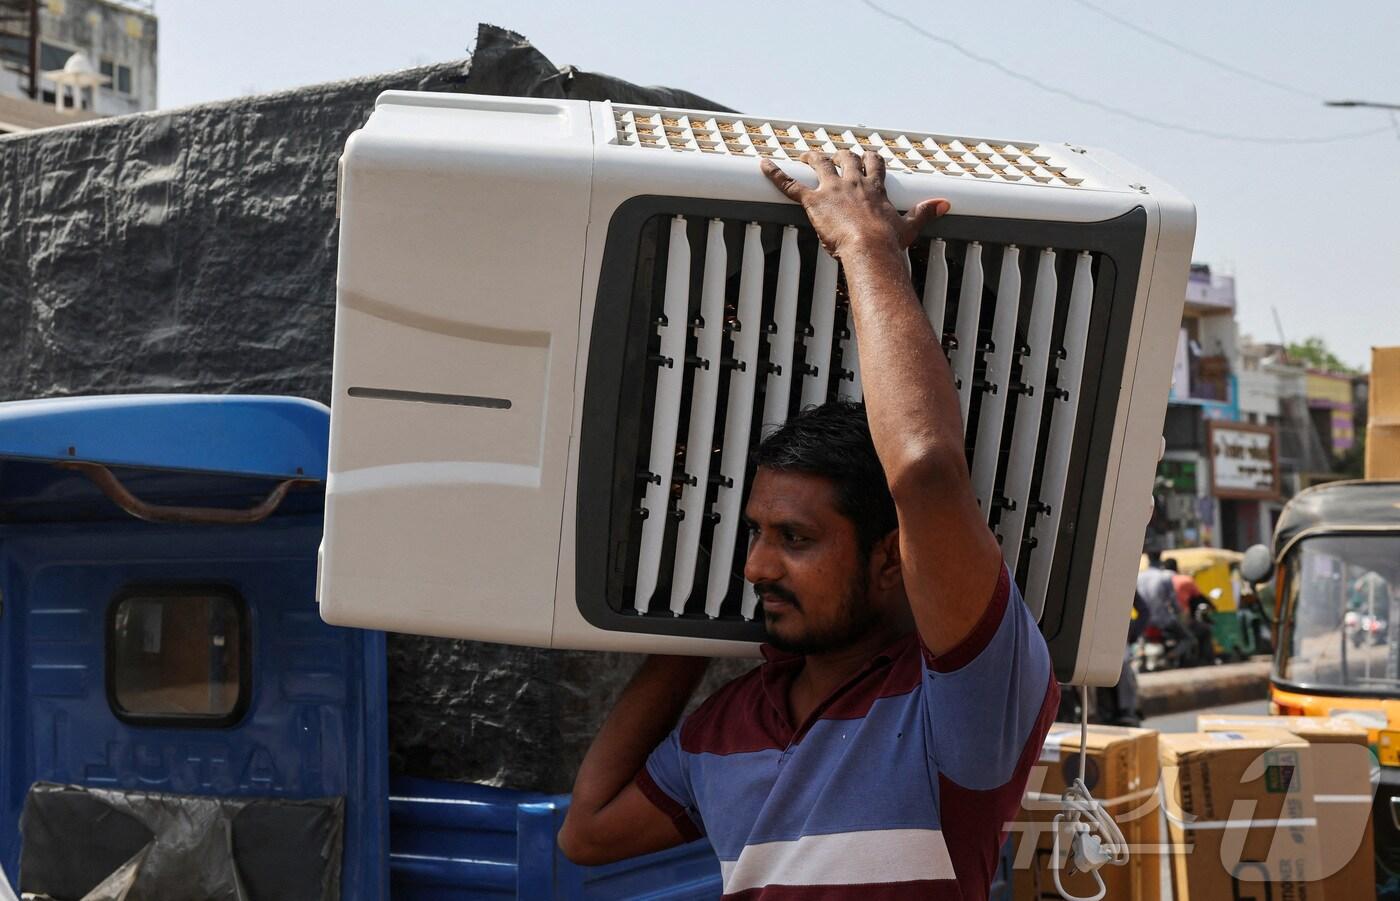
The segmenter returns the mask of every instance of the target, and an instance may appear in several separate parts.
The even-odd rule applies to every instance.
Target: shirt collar
[[[766,698],[774,710],[781,715],[784,722],[788,720],[788,691],[804,660],[804,655],[785,652],[764,642],[759,648],[766,662],[760,666],[760,679]],[[835,691],[840,692],[851,684],[862,679],[881,666],[887,665],[908,650],[910,644],[918,641],[917,633],[911,630],[871,657],[847,683]],[[799,728],[801,724],[788,724],[791,729]],[[818,709],[827,705],[824,700]]]

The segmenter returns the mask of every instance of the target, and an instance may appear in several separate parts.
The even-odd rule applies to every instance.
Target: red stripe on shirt
[[[761,679],[764,668],[759,667],[725,685],[702,703],[683,723],[680,732],[680,746],[686,752],[726,755],[781,748],[786,744],[785,734],[790,732],[785,716],[772,709],[764,692]]]
[[[685,808],[659,787],[644,766],[638,773],[634,780],[641,792],[671,820],[686,842],[694,841],[703,835],[689,815]]]
[[[854,689],[835,698],[821,713],[820,719],[857,719],[866,716],[875,700],[907,694],[920,685],[923,675],[918,654],[918,640],[916,635],[911,634],[904,639],[887,649],[883,656],[889,660],[888,670],[877,679],[864,679]]]
[[[802,738],[802,733],[788,719],[787,705],[788,689],[800,668],[800,657],[776,658],[723,687],[703,703],[683,724],[680,739],[684,752],[723,755],[784,748]],[[876,655],[838,691],[819,704],[810,723],[826,719],[858,719],[866,716],[875,700],[907,694],[918,687],[922,678],[918,637],[911,633]]]

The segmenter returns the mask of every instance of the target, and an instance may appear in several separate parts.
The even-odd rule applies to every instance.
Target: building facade
[[[64,107],[72,104],[75,113],[102,116],[118,115],[155,109],[157,102],[157,21],[151,3],[132,0],[0,0],[0,98],[12,101],[5,106],[18,108],[16,102],[30,102],[55,108],[60,86],[44,73],[58,73],[75,53],[83,53],[103,79],[103,85],[80,93],[75,102],[65,100]]]
[[[1284,503],[1304,487],[1335,479],[1357,445],[1358,390],[1364,395],[1365,377],[1311,369],[1289,360],[1285,346],[1255,342],[1237,333],[1235,279],[1213,273],[1206,264],[1193,264],[1180,328],[1169,405],[1164,426],[1166,448],[1154,489],[1154,512],[1145,541],[1148,550],[1207,545],[1239,550],[1268,541]]]
[[[1154,494],[1154,513],[1146,540],[1148,550],[1195,546],[1211,546],[1241,549],[1268,539],[1285,500],[1298,490],[1301,470],[1328,462],[1313,431],[1308,402],[1306,369],[1288,364],[1282,348],[1241,340],[1236,320],[1235,278],[1213,273],[1208,265],[1194,264],[1188,284],[1164,432],[1166,451],[1159,467]]]
[[[1308,370],[1306,378],[1307,403],[1314,425],[1333,463],[1351,451],[1356,442],[1354,414],[1354,375]]]
[[[1154,512],[1146,539],[1148,550],[1219,544],[1221,529],[1221,511],[1218,497],[1212,492],[1209,450],[1209,423],[1239,419],[1238,331],[1235,319],[1235,283],[1232,277],[1213,274],[1207,265],[1194,264],[1188,282],[1182,323],[1175,337],[1176,353],[1164,433],[1166,448],[1154,489]]]

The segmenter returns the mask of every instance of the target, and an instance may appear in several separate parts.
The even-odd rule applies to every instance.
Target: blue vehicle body
[[[568,797],[398,777],[392,782],[390,801],[391,835],[391,897],[431,901],[466,898],[611,899],[716,899],[721,893],[720,871],[712,849],[702,840],[642,858],[600,867],[583,868],[570,863],[559,854],[555,839],[568,805]]]
[[[319,480],[325,476],[327,410],[319,405],[295,400],[137,397],[22,402],[0,405],[0,582],[5,608],[0,620],[4,692],[0,694],[0,861],[13,882],[19,866],[18,819],[30,784],[42,780],[92,787],[198,795],[298,798],[345,797],[346,835],[342,881],[347,897],[382,897],[387,879],[381,859],[388,838],[383,634],[327,627],[314,607],[315,562],[321,531]],[[249,675],[244,709],[236,722],[216,729],[197,724],[142,724],[120,720],[109,699],[107,661],[110,610],[117,599],[134,591],[198,592],[212,589],[233,593],[245,610]],[[247,526],[139,522],[108,499],[82,473],[53,465],[71,460],[105,463],[143,501],[165,505],[242,507],[260,498],[285,477],[312,479],[265,521]]]
[[[553,843],[568,798],[419,780],[399,780],[391,792],[387,770],[384,634],[329,626],[320,620],[315,605],[316,555],[321,533],[329,412],[323,405],[286,397],[119,396],[0,403],[0,748],[0,868],[19,891],[20,815],[32,784],[43,781],[106,789],[224,798],[345,799],[341,896],[350,899],[390,897],[401,898],[537,897],[541,898],[714,897],[719,891],[718,865],[704,842],[621,865],[584,870],[563,860]],[[246,682],[239,708],[229,722],[143,721],[119,714],[112,690],[112,614],[123,597],[217,592],[235,598],[244,618]],[[298,480],[271,514],[255,523],[151,522],[133,518],[89,476],[98,464],[146,507],[240,510],[255,506],[285,480]]]
[[[348,899],[700,899],[721,894],[720,871],[712,849],[703,841],[609,866],[582,869],[562,858],[555,842],[568,797],[388,776],[384,634],[329,626],[318,615],[315,602],[316,556],[322,529],[329,410],[317,403],[291,398],[144,395],[0,403],[0,870],[17,893],[21,887],[21,811],[35,782],[205,798],[344,799],[344,831],[339,896]],[[114,692],[114,609],[132,596],[193,597],[210,594],[234,599],[240,612],[242,681],[237,709],[221,719],[144,719],[130,715]],[[259,505],[289,479],[296,484],[257,522],[209,522]],[[1000,884],[992,897],[1009,896],[1009,884]],[[102,471],[120,486],[102,488]],[[142,521],[134,512],[175,521]]]

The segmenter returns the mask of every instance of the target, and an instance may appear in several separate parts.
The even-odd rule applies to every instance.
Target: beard
[[[869,603],[863,568],[857,568],[842,598],[829,622],[813,626],[809,624],[798,634],[780,634],[777,630],[781,617],[764,610],[764,622],[768,643],[783,653],[802,655],[820,654],[841,650],[863,639],[877,624],[879,616]],[[754,586],[755,593],[761,597],[766,594],[788,601],[798,610],[804,610],[801,602],[791,591],[772,583],[759,583]]]

